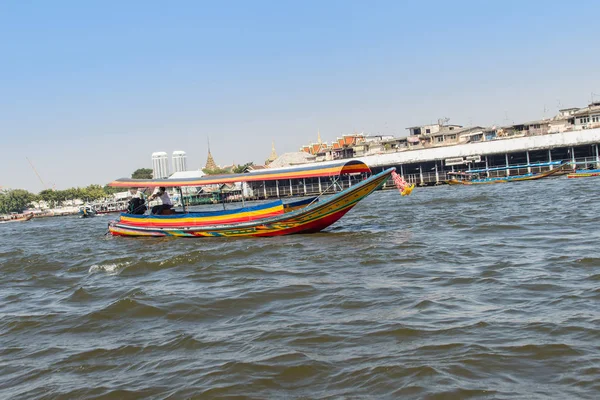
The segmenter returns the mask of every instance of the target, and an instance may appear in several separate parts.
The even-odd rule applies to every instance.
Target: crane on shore
[[[26,158],[33,170],[37,177],[38,177],[44,188],[44,189],[48,189],[48,187],[45,183],[36,169],[31,161],[27,156]]]

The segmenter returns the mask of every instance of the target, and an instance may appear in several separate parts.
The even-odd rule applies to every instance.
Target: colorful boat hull
[[[520,175],[516,176],[500,177],[496,177],[477,179],[465,180],[455,179],[451,179],[447,181],[448,184],[455,185],[476,185],[489,184],[513,182],[536,180],[542,179],[550,176],[559,174],[564,173],[565,169],[568,168],[568,164],[564,164],[556,168],[541,173],[533,174]]]
[[[163,237],[167,236],[182,237],[230,237],[249,236],[262,237],[286,235],[300,233],[311,233],[318,232],[336,222],[360,201],[379,188],[387,181],[395,168],[390,168],[320,202],[313,201],[305,206],[285,213],[285,207],[275,206],[269,210],[277,214],[264,216],[248,214],[258,210],[228,213],[223,213],[234,220],[223,223],[217,219],[209,223],[193,217],[187,221],[185,216],[177,216],[173,219],[169,216],[153,216],[144,223],[144,218],[140,218],[132,224],[132,216],[128,214],[122,214],[120,220],[109,223],[109,230],[112,235],[119,236],[142,236]],[[246,221],[238,221],[241,217]],[[173,225],[173,220],[178,221]],[[214,214],[207,217],[215,217]]]
[[[595,169],[593,170],[578,170],[574,172],[567,175],[568,178],[576,178],[595,177],[600,176],[600,169]]]

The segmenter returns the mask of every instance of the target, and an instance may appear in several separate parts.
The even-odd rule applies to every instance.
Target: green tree
[[[203,172],[207,175],[221,175],[230,174],[230,171],[226,169],[220,168],[216,168],[214,169],[203,169]]]
[[[93,201],[102,199],[106,197],[108,197],[107,196],[103,189],[100,185],[94,184],[93,184],[83,189],[85,199],[81,199],[87,201]]]
[[[254,162],[249,162],[247,163],[242,165],[238,165],[233,169],[233,173],[244,173],[248,167],[255,165],[252,163]]]
[[[35,199],[35,195],[25,190],[21,189],[15,189],[13,190],[9,190],[4,192],[0,192],[0,213],[13,213],[11,212],[19,213],[23,212]]]
[[[134,179],[152,179],[153,170],[148,168],[140,168],[133,172],[131,177]]]
[[[57,192],[54,191],[50,189],[48,189],[41,191],[38,195],[39,199],[44,201],[48,204],[50,208],[52,208],[56,207],[57,203],[58,203]]]
[[[111,196],[116,193],[121,192],[125,190],[124,188],[115,187],[111,187],[111,186],[106,185],[103,187],[103,191],[106,193],[107,197]]]

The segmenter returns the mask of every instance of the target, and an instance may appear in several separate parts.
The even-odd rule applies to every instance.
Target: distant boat
[[[476,185],[502,183],[526,181],[543,179],[550,176],[564,173],[565,171],[570,165],[569,163],[564,163],[557,167],[544,172],[536,173],[531,173],[519,175],[498,177],[485,177],[484,174],[488,171],[469,172],[450,172],[447,174],[454,177],[445,182],[452,185]],[[515,169],[517,167],[509,167],[507,168],[500,168],[507,170]]]
[[[96,214],[100,214],[119,213],[126,211],[128,202],[126,201],[109,201],[107,202],[93,203],[92,206]]]
[[[574,165],[574,171],[567,175],[568,178],[578,178],[593,177],[600,176],[600,169],[596,168],[599,164],[596,162],[575,162]],[[584,169],[577,169],[577,165],[583,165]]]
[[[566,176],[569,178],[576,178],[593,177],[600,176],[600,169],[596,170],[578,170],[574,173],[570,173]]]
[[[97,213],[93,207],[93,206],[88,205],[84,205],[79,208],[79,212],[80,218],[90,218],[94,217],[98,214]]]
[[[19,214],[2,218],[1,220],[0,218],[0,223],[19,222],[23,222],[31,220],[33,217],[33,213],[28,213],[30,214]]]

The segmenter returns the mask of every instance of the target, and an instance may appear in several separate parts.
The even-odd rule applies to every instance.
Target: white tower
[[[152,154],[153,178],[156,179],[168,178],[169,174],[168,161],[168,156],[166,152],[156,152]]]
[[[172,154],[172,169],[173,173],[184,171],[187,171],[186,153],[183,151],[174,151]]]

